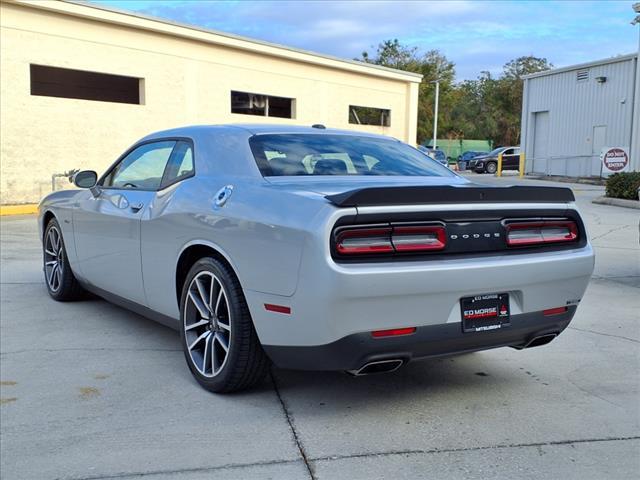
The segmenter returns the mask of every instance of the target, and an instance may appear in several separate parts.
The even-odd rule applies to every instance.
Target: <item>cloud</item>
[[[602,2],[580,1],[515,2],[459,1],[285,1],[271,0],[258,1],[120,0],[93,0],[97,3],[204,27],[346,58],[358,57],[363,50],[371,50],[380,42],[393,38],[424,51],[437,48],[456,64],[458,79],[474,78],[483,70],[491,71],[515,57],[530,54],[546,57],[557,66],[583,62],[638,50],[638,29],[628,24],[634,16],[628,0]]]

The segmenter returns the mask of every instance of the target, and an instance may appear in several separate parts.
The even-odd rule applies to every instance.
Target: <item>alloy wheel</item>
[[[186,343],[189,355],[193,364],[200,374],[210,378],[218,375],[225,365],[229,356],[229,351],[231,343],[231,311],[226,291],[221,281],[212,272],[202,271],[195,276],[189,285],[184,311],[183,325]]]
[[[63,245],[60,232],[56,226],[52,226],[47,232],[45,243],[44,257],[45,263],[45,276],[49,289],[54,293],[58,291],[62,284],[62,279],[64,263],[64,258]]]

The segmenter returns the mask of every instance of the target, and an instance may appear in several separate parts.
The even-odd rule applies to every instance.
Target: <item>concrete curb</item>
[[[24,215],[33,214],[37,213],[38,208],[38,204],[25,204],[21,205],[4,205],[0,206],[0,216],[13,215]]]
[[[605,180],[580,177],[573,177],[546,175],[534,175],[528,174],[523,178],[527,179],[552,181],[568,183],[576,183],[594,185],[600,186],[604,186],[606,182]]]
[[[597,204],[610,205],[616,206],[636,209],[640,209],[640,201],[634,200],[628,200],[624,199],[612,198],[604,196],[594,198],[591,203]]]

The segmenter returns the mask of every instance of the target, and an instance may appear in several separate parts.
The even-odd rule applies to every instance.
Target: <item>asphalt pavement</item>
[[[271,377],[255,390],[231,395],[212,395],[199,387],[188,372],[176,332],[97,298],[61,304],[49,299],[42,279],[40,246],[34,216],[0,218],[0,472],[2,479],[319,479],[539,479],[637,479],[640,466],[640,252],[638,237],[639,210],[590,203],[604,192],[602,187],[577,184],[554,184],[573,188],[596,251],[596,269],[586,294],[570,327],[550,345],[520,352],[508,348],[413,363],[392,374],[353,378],[341,373],[296,372],[273,369]],[[482,183],[544,185],[543,181],[467,174]]]

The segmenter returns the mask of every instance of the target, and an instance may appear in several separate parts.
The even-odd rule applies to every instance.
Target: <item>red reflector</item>
[[[412,334],[416,331],[416,327],[410,327],[406,328],[401,328],[384,330],[374,331],[371,332],[372,336],[376,338],[394,336],[407,335]]]
[[[407,226],[405,227],[394,227],[392,238],[393,245],[396,251],[401,252],[440,250],[444,249],[446,241],[445,230],[443,226]]]
[[[336,248],[338,253],[347,255],[352,254],[383,253],[388,253],[394,251],[390,236],[392,229],[388,227],[381,228],[361,229],[346,230],[339,233],[336,240]]]
[[[568,309],[567,307],[556,307],[558,308],[553,308],[542,311],[545,316],[549,316],[561,314],[566,313]]]
[[[578,236],[578,231],[575,222],[558,220],[560,221],[545,221],[525,222],[511,223],[506,225],[508,246],[527,246],[551,243],[570,242],[575,241]]]
[[[291,314],[291,309],[290,307],[272,304],[264,304],[265,309],[268,311],[285,314]]]

